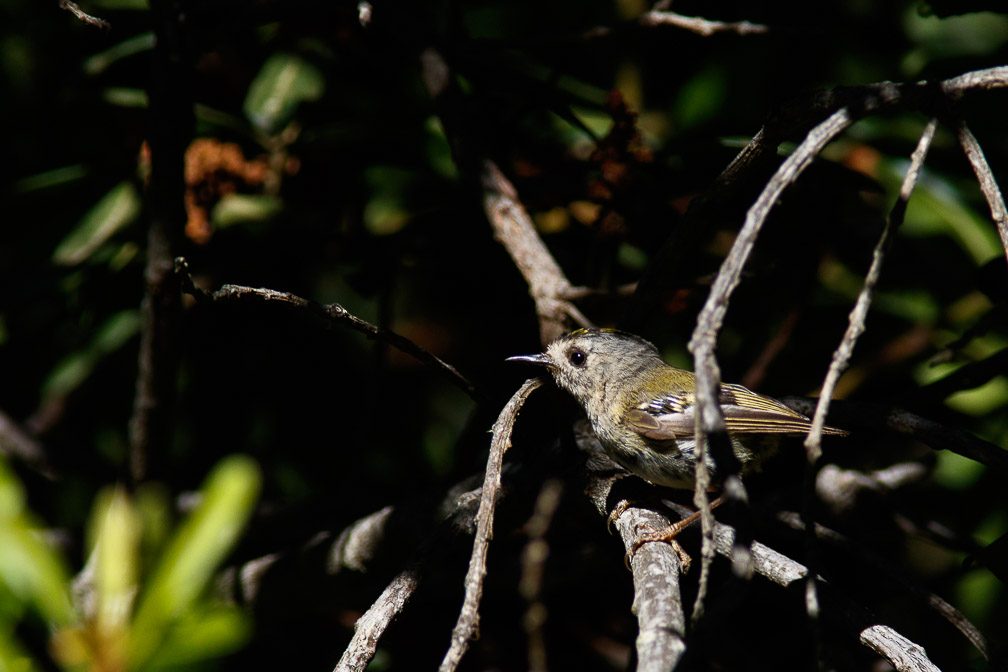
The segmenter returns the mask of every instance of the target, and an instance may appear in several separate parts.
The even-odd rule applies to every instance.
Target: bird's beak
[[[514,356],[507,358],[506,361],[511,362],[523,362],[543,366],[549,368],[554,368],[553,362],[544,352],[539,354]]]

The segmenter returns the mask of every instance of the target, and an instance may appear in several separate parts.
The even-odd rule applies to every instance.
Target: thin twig
[[[371,607],[355,624],[355,632],[353,638],[334,669],[334,672],[363,672],[373,658],[378,642],[393,619],[401,613],[419,585],[420,577],[419,567],[414,565],[397,575]]]
[[[956,130],[959,141],[971,165],[978,180],[980,188],[988,203],[992,218],[997,228],[1007,258],[1008,256],[1008,213],[1003,196],[979,143],[964,122],[960,121]]]
[[[270,289],[227,284],[213,292],[197,287],[194,283],[186,261],[182,256],[175,260],[176,273],[181,277],[182,290],[191,295],[200,303],[232,302],[239,303],[265,303],[280,304],[310,316],[331,327],[336,325],[348,327],[367,336],[390,345],[438,371],[449,381],[458,387],[479,404],[483,400],[477,389],[454,367],[407,338],[395,332],[379,327],[357,317],[337,303],[321,304],[305,299],[293,294]]]
[[[888,626],[878,624],[872,615],[834,591],[830,596],[843,607],[843,614],[848,623],[859,631],[859,641],[875,651],[887,660],[898,670],[909,672],[937,672],[938,668],[927,658],[924,649]],[[790,587],[801,581],[805,581],[809,574],[808,568],[792,559],[755,540],[750,546],[753,568],[756,573],[783,587]],[[713,543],[717,553],[731,559],[735,548],[735,530],[727,525],[715,522],[713,533]],[[691,510],[679,504],[669,503],[670,508],[681,515],[688,515]],[[821,577],[815,577],[822,588],[827,586]],[[832,610],[831,614],[837,614],[838,610]]]
[[[0,409],[0,455],[18,458],[31,468],[49,480],[56,480],[59,476],[48,463],[45,447],[27,431],[20,426],[4,412]]]
[[[450,545],[449,540],[460,534],[472,534],[481,489],[472,490],[469,478],[449,490],[447,500],[442,504],[443,518],[439,526],[419,545],[407,568],[394,578],[363,616],[356,622],[354,635],[333,672],[363,672],[373,659],[379,642],[392,621],[400,615],[430,568],[438,566]],[[387,528],[393,517],[383,509],[355,522],[340,534],[327,553],[326,571],[331,574],[341,571],[348,564],[353,565],[366,556],[373,556],[375,547],[391,536],[398,539],[401,535]],[[362,537],[352,559],[346,556],[348,548],[342,541],[358,534]],[[312,542],[306,548],[313,547],[316,542]]]
[[[534,224],[518,197],[517,190],[492,161],[486,160],[483,165],[482,183],[484,209],[493,229],[495,237],[505,248],[528,285],[529,293],[535,302],[540,322],[541,342],[546,345],[569,330],[569,319],[582,326],[591,326],[590,321],[565,297],[576,293],[576,289],[567,279],[562,270],[536,232]]]
[[[707,436],[725,434],[724,419],[717,402],[720,373],[714,353],[717,337],[722,325],[731,293],[738,284],[742,271],[767,216],[785,188],[794,182],[824,146],[852,123],[853,119],[846,108],[842,108],[812,130],[794,152],[781,165],[747,213],[746,220],[721,268],[699,318],[689,345],[695,360],[697,405],[695,443],[702,450]],[[706,485],[700,477],[706,470],[703,459],[698,459],[695,501],[703,513],[701,518],[703,538],[702,555],[705,564],[709,564],[713,517],[710,512],[706,494]],[[694,611],[701,610],[706,588],[702,583]],[[702,566],[701,577],[706,574]]]
[[[895,582],[910,594],[935,611],[962,633],[986,660],[990,660],[990,646],[983,634],[968,619],[964,614],[939,596],[908,580],[905,571],[858,544],[836,531],[816,523],[813,529],[816,537],[847,553],[872,568],[873,572],[883,574],[888,581]],[[805,531],[805,525],[800,515],[794,512],[782,512],[776,517],[794,530]]]
[[[854,87],[840,87],[825,91],[817,91],[789,102],[772,112],[760,130],[703,193],[692,200],[682,223],[655,256],[647,271],[640,279],[634,297],[622,322],[624,327],[632,330],[649,313],[664,287],[681,285],[685,280],[676,276],[680,269],[690,267],[682,262],[717,218],[718,213],[755,177],[762,175],[775,162],[778,148],[783,141],[802,137],[823,119],[846,106],[857,118],[873,112],[897,109],[921,111],[930,116],[948,113],[948,105],[969,91],[1008,87],[1008,67],[1003,66],[970,72],[938,83],[923,82],[903,83],[884,82]],[[995,197],[991,202],[996,222],[1001,221],[995,211],[998,201]]]
[[[546,536],[561,502],[564,490],[563,482],[558,479],[550,479],[542,485],[531,516],[525,526],[529,538],[521,554],[521,577],[519,581],[519,592],[527,605],[522,624],[528,641],[528,669],[532,672],[545,672],[548,668],[546,638],[544,630],[548,610],[543,600],[543,582],[546,564],[550,550]]]
[[[504,453],[510,446],[514,423],[522,406],[530,394],[544,382],[542,378],[533,378],[526,381],[507,403],[494,424],[493,433],[479,507],[476,517],[476,531],[471,558],[465,581],[465,596],[458,620],[452,634],[451,643],[440,666],[441,672],[452,672],[457,668],[478,627],[479,617],[478,609],[482,594],[489,540],[492,535],[494,511],[501,484],[501,472]]]
[[[885,429],[911,437],[935,450],[948,450],[968,458],[1008,476],[1008,452],[1001,447],[960,429],[949,427],[899,408],[844,400],[833,400],[830,406],[830,420],[840,426],[853,431],[861,430],[874,431]],[[809,415],[814,413],[818,401],[805,398],[787,397],[781,400],[797,412]]]
[[[939,668],[928,658],[925,649],[889,627],[882,625],[874,625],[864,629],[860,634],[859,641],[886,658],[898,672],[941,672]]]
[[[748,21],[732,22],[726,22],[710,20],[698,17],[685,16],[674,12],[653,10],[643,14],[637,19],[641,26],[659,26],[664,25],[678,27],[706,37],[718,33],[734,33],[740,35],[764,34],[770,32],[769,26],[752,23]]]
[[[80,9],[79,5],[71,0],[59,0],[59,7],[69,11],[74,14],[77,18],[85,23],[104,30],[111,30],[111,25],[108,21],[88,14]]]
[[[181,313],[181,298],[173,271],[175,254],[186,222],[184,156],[195,129],[191,80],[191,55],[188,50],[190,25],[174,3],[166,0],[152,0],[150,4],[156,37],[149,84],[150,170],[149,185],[145,194],[148,217],[144,296],[141,307],[142,323],[133,411],[129,423],[130,455],[130,474],[134,483],[147,479],[164,459],[172,437],[172,410],[175,402],[179,353],[179,328]]]
[[[807,550],[810,563],[817,564],[814,524],[811,513],[814,507],[815,493],[815,467],[821,456],[821,436],[830,401],[841,373],[846,369],[858,338],[864,329],[872,294],[881,274],[882,262],[896,232],[903,221],[908,201],[918,179],[937,127],[937,119],[932,118],[927,125],[911,158],[911,163],[905,175],[896,201],[873,251],[872,262],[866,275],[862,289],[850,314],[848,327],[834,354],[823,384],[811,427],[805,440],[807,464],[804,488],[807,534]],[[816,583],[810,579],[806,585],[806,605],[810,618],[817,622],[820,612]]]
[[[821,454],[821,436],[832,395],[840,375],[847,366],[858,338],[863,332],[874,289],[879,279],[884,256],[896,232],[903,222],[908,200],[918,180],[923,164],[937,127],[937,120],[932,118],[928,123],[911,158],[911,163],[905,175],[896,201],[884,226],[883,231],[873,251],[872,261],[855,305],[849,316],[849,325],[835,353],[823,384],[810,431],[805,441],[809,463],[815,463]]]

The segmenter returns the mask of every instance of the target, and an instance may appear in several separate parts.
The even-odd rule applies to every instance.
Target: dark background
[[[286,291],[322,303],[337,302],[359,317],[404,335],[458,368],[483,395],[479,405],[432,370],[378,341],[270,306],[183,304],[173,327],[179,356],[167,427],[143,480],[162,484],[172,499],[196,489],[225,454],[250,454],[264,474],[259,504],[229,564],[279,554],[249,612],[255,629],[243,648],[213,666],[332,668],[351,636],[353,624],[436,525],[438,506],[453,485],[483,469],[493,419],[529,371],[502,363],[506,356],[540,351],[537,319],[526,285],[487,224],[473,157],[491,157],[514,184],[547,245],[572,283],[601,290],[577,304],[594,323],[611,327],[635,312],[625,287],[647,273],[694,197],[706,189],[774,110],[815,90],[876,82],[945,78],[1008,61],[1008,15],[982,11],[988,3],[675,3],[679,14],[770,25],[766,35],[699,35],[672,27],[644,27],[632,19],[649,8],[635,2],[376,2],[365,26],[354,3],[185,2],[154,11],[128,0],[82,6],[112,24],[110,31],[88,26],[51,3],[15,0],[0,7],[0,97],[4,101],[3,224],[0,228],[0,409],[42,445],[44,464],[9,458],[41,526],[60,532],[66,564],[76,573],[87,559],[85,526],[97,494],[112,483],[132,484],[129,459],[147,235],[151,123],[157,123],[146,90],[163,75],[152,57],[152,31],[177,18],[180,89],[196,103],[193,136],[206,140],[202,164],[191,149],[185,184],[194,207],[172,253],[186,256],[197,284],[211,290],[227,282]],[[942,127],[886,265],[867,326],[836,396],[911,411],[1005,447],[1008,437],[1004,251],[974,177],[949,127]],[[820,385],[926,116],[910,112],[867,117],[829,146],[774,210],[732,302],[717,350],[723,377],[776,396],[814,394]],[[557,394],[534,394],[508,460],[527,467],[495,529],[479,638],[462,664],[465,669],[528,669],[525,603],[516,588],[536,484],[551,475],[570,480],[551,529],[543,592],[550,668],[624,669],[637,634],[621,547],[574,486],[572,445],[550,441],[572,408]],[[996,644],[1006,631],[1003,550],[963,563],[1008,531],[1002,476],[975,462],[881,430],[827,443],[826,461],[865,471],[909,460],[927,464],[928,478],[825,521],[960,609]],[[710,622],[691,639],[689,665],[704,669],[813,668],[815,657],[801,598],[758,579],[740,588],[716,562]],[[755,176],[712,209],[707,227],[658,288],[657,299],[631,324],[676,364],[692,367],[687,345],[710,281],[768,173]],[[448,539],[420,592],[381,644],[374,670],[432,669],[443,655],[461,600],[469,536]],[[829,552],[822,572],[950,669],[987,669],[981,658],[946,621],[855,561]],[[323,543],[309,543],[387,505],[396,505],[399,535],[364,572],[325,573]],[[1008,156],[1004,91],[969,94],[958,106],[1003,185]],[[754,486],[768,503],[797,509],[801,449],[797,441],[776,477]],[[423,83],[420,53],[433,48],[449,64],[459,99],[436,106]],[[826,660],[839,669],[873,669],[875,657],[848,632],[830,630]],[[987,360],[980,380],[929,392],[924,386],[968,363]],[[760,539],[801,560],[802,535],[775,528],[768,514]],[[47,661],[44,626],[29,619],[16,632],[39,660]],[[694,531],[683,536],[688,549],[699,549]],[[683,580],[690,605],[693,577]]]

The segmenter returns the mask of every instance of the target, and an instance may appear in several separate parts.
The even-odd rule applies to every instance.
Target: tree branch
[[[149,97],[151,169],[147,199],[148,227],[142,326],[133,414],[130,420],[130,472],[134,482],[142,481],[149,475],[152,460],[161,461],[171,438],[171,413],[174,406],[178,357],[178,329],[181,301],[173,270],[174,255],[186,220],[184,201],[184,155],[192,136],[195,124],[184,11],[173,2],[151,0],[155,39]]]
[[[197,287],[194,283],[185,259],[180,257],[175,260],[176,273],[180,276],[182,290],[191,295],[200,303],[206,304],[227,302],[251,305],[260,304],[277,304],[311,317],[330,328],[336,326],[348,327],[363,334],[369,338],[384,342],[409,355],[440,373],[444,378],[462,390],[477,403],[482,403],[483,399],[477,389],[454,367],[407,338],[397,333],[372,324],[355,316],[337,303],[323,305],[286,292],[269,289],[227,284],[213,292]]]
[[[634,551],[647,533],[667,528],[670,518],[656,511],[631,505],[623,510],[614,524],[628,554],[632,554],[629,566],[633,576],[634,594],[633,610],[638,619],[638,634],[636,642],[638,670],[669,670],[674,668],[686,651],[685,623],[679,579],[682,570],[678,556],[669,543],[646,543]],[[580,450],[588,456],[585,491],[591,502],[602,517],[608,520],[611,514],[612,486],[629,474],[609,459],[587,421],[582,419],[574,425],[575,440]]]
[[[641,15],[637,20],[640,25],[649,27],[656,26],[672,26],[684,29],[706,37],[718,33],[732,33],[742,36],[756,34],[764,34],[770,31],[769,27],[761,24],[755,24],[748,21],[734,22],[726,22],[709,20],[704,18],[687,16],[673,12],[652,10]]]
[[[452,634],[451,643],[440,666],[441,672],[451,672],[456,669],[478,627],[479,617],[478,609],[486,573],[486,558],[492,534],[494,511],[501,484],[501,471],[504,453],[510,446],[514,423],[522,406],[530,394],[544,382],[541,378],[534,378],[526,381],[507,403],[494,424],[491,444],[479,506],[476,517],[476,533],[469,567],[465,581],[465,597],[458,620]]]
[[[938,668],[928,659],[923,648],[889,627],[875,622],[875,618],[861,607],[850,602],[836,591],[829,591],[830,600],[835,600],[842,609],[844,618],[851,626],[859,631],[859,641],[873,649],[899,670],[907,672],[937,672]],[[754,572],[783,587],[789,587],[805,580],[809,575],[807,567],[759,542],[752,542],[750,547]],[[726,524],[715,523],[713,531],[714,548],[719,555],[731,559],[735,545],[735,530]],[[689,508],[670,502],[669,507],[681,515],[690,513]],[[829,585],[820,577],[815,578],[821,589]]]
[[[541,342],[546,345],[569,330],[568,317],[582,326],[591,326],[590,321],[566,298],[576,292],[576,288],[569,282],[536,231],[531,218],[519,200],[516,189],[492,161],[486,160],[483,165],[482,183],[484,191],[484,209],[493,229],[495,237],[505,248],[529,286],[529,292],[535,303],[540,322]]]
[[[111,30],[111,24],[106,20],[90,15],[80,9],[79,5],[71,0],[59,0],[59,7],[69,11],[74,14],[76,18],[89,25],[105,30]]]

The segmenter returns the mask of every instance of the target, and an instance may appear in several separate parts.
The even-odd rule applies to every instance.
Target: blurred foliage
[[[677,13],[770,25],[769,35],[701,37],[672,28],[640,28],[631,19],[647,7],[635,2],[371,2],[366,26],[356,3],[181,3],[198,128],[185,162],[187,224],[180,248],[204,288],[233,282],[293,292],[320,302],[337,301],[355,315],[404,334],[460,369],[491,402],[481,407],[406,356],[375,342],[273,311],[187,305],[177,332],[181,354],[170,454],[148,484],[124,491],[143,293],[153,12],[137,0],[104,0],[81,6],[113,24],[107,33],[85,25],[53,3],[8,0],[0,10],[0,94],[5,102],[4,223],[0,233],[0,408],[43,445],[55,482],[13,456],[0,468],[0,660],[11,668],[125,669],[200,666],[246,645],[217,666],[332,666],[361,615],[410,552],[362,573],[328,575],[314,566],[277,571],[265,594],[239,611],[207,596],[214,569],[280,553],[311,554],[315,540],[391,503],[414,512],[429,529],[445,489],[482,467],[489,426],[524,372],[503,367],[505,356],[536,350],[537,319],[522,280],[489,231],[474,178],[453,161],[452,130],[424,89],[420,52],[434,45],[451,64],[471,134],[513,181],[550,249],[573,282],[605,290],[579,306],[599,324],[617,324],[628,299],[616,290],[646,274],[692,199],[706,189],[772,111],[809,90],[878,81],[941,78],[1008,62],[1008,16],[999,2],[675,2]],[[952,133],[941,130],[890,255],[864,335],[837,391],[843,398],[899,406],[1008,447],[1008,369],[1000,362],[981,383],[937,394],[923,387],[1008,349],[1006,260],[985,203]],[[766,394],[812,393],[820,383],[925,118],[910,113],[864,119],[830,146],[776,208],[731,305],[718,350],[725,379],[749,381]],[[826,456],[847,467],[871,469],[908,459],[934,463],[932,478],[880,501],[859,519],[829,521],[962,609],[995,641],[1008,627],[1004,582],[1008,509],[999,475],[972,461],[882,433],[853,438]],[[629,582],[602,525],[571,500],[553,531],[546,581],[550,654],[557,668],[620,669],[633,647]],[[675,364],[690,365],[686,344],[707,287],[744,216],[755,186],[720,204],[709,227],[641,329]],[[780,667],[809,667],[810,650],[782,651],[774,632],[805,627],[801,609],[757,581],[696,645],[729,669],[767,658]],[[522,603],[514,592],[521,522],[495,538],[482,634],[465,663],[469,669],[525,669]],[[441,658],[459,602],[464,553],[458,554],[384,641],[373,669],[429,669]],[[948,668],[981,667],[976,654],[939,617],[854,580],[849,587]],[[1003,186],[1008,158],[1005,91],[966,95],[960,107]],[[172,532],[180,503],[207,475],[196,509]],[[882,522],[900,516],[931,532],[907,536]],[[724,631],[738,639],[745,661],[715,643]],[[246,536],[239,535],[259,488],[263,498]],[[801,558],[801,539],[768,539]],[[866,669],[873,658],[860,650],[842,663]],[[630,124],[636,140],[615,139]]]
[[[41,529],[24,508],[24,491],[4,462],[0,462],[0,497],[4,501],[0,532],[0,670],[44,669],[9,635],[30,610],[48,627],[52,659],[66,670],[125,670],[187,668],[192,664],[233,651],[248,640],[249,624],[245,612],[205,596],[212,575],[234,545],[254,506],[261,481],[257,465],[246,457],[228,457],[213,469],[197,498],[196,508],[169,537],[170,502],[165,491],[155,486],[144,486],[132,498],[120,487],[111,487],[98,494],[88,527],[87,565],[71,583],[65,560],[40,538]],[[77,609],[71,605],[72,592]]]

